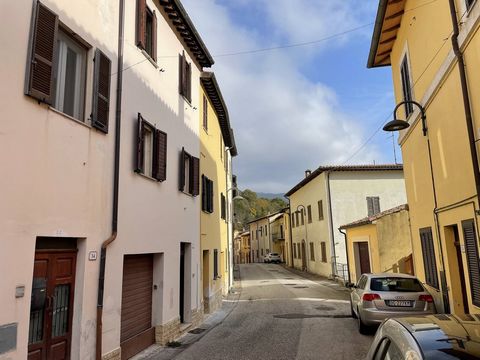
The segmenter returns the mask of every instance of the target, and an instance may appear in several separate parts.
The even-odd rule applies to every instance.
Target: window
[[[267,224],[266,226],[265,224],[265,236],[268,236]]]
[[[53,105],[58,110],[79,120],[83,121],[84,101],[84,90],[86,78],[86,66],[87,50],[66,33],[61,27],[58,32],[56,57],[57,61],[56,63],[57,67],[54,74],[55,88],[55,97]]]
[[[180,167],[179,188],[178,190],[196,197],[199,193],[199,159],[187,153],[183,147],[180,156]],[[212,206],[213,209],[213,203]]]
[[[304,215],[305,215],[304,213],[304,209],[302,209],[300,213],[301,217],[301,225],[304,225],[305,224],[305,220]]]
[[[314,243],[312,242],[309,243],[310,247],[310,259],[311,261],[315,261]]]
[[[36,2],[35,16],[32,25],[30,42],[31,46],[27,70],[27,82],[25,90],[25,94],[50,105],[60,111],[80,121],[85,122],[85,92],[87,73],[87,64],[88,46],[78,40],[78,35],[74,38],[69,31],[59,26],[59,17],[40,2]],[[108,133],[109,102],[111,74],[111,61],[97,48],[95,54],[95,62],[93,78],[91,125],[105,133]]]
[[[213,267],[214,265],[213,274],[213,278],[214,280],[218,278],[218,249],[214,249],[214,254]]]
[[[146,5],[146,0],[137,0],[137,15],[136,42],[138,47],[144,50],[153,61],[156,61],[157,53],[156,55],[157,41],[156,42],[157,35],[157,20],[155,11],[150,10]]]
[[[204,94],[203,97],[203,126],[206,131],[208,131],[208,100],[206,96]]]
[[[293,257],[296,258],[297,258],[296,243],[293,243]]]
[[[360,289],[365,289],[366,284],[368,279],[367,278],[366,276],[362,275],[359,280],[357,284],[357,288]]]
[[[224,221],[226,218],[226,199],[223,193],[221,195],[221,217]]]
[[[321,261],[324,263],[328,262],[327,261],[326,244],[326,242],[321,242]]]
[[[295,228],[295,215],[293,212],[291,215],[291,227],[294,228]]]
[[[312,223],[312,216],[311,205],[308,205],[307,208],[307,213],[308,223]]]
[[[462,225],[465,245],[465,250],[467,261],[470,284],[473,305],[480,306],[480,270],[479,255],[476,236],[475,228],[474,223],[474,219],[470,220],[462,221]]]
[[[467,10],[471,8],[471,7],[475,1],[476,0],[466,0],[465,3],[466,1]]]
[[[421,284],[417,279],[413,278],[384,277],[382,278],[371,278],[370,288],[372,291],[395,292],[420,292],[424,291],[424,290]]]
[[[295,221],[297,228],[299,225],[299,211],[296,211],[295,214]]]
[[[224,151],[225,150],[223,142],[223,138],[221,134],[220,135],[220,155],[221,161],[223,161]]]
[[[426,228],[420,229],[420,235],[424,267],[425,275],[425,280],[427,284],[437,289],[439,289],[436,260],[435,257],[435,252],[433,242],[432,229],[430,227]]]
[[[135,172],[140,173],[153,178],[158,181],[162,181],[166,180],[167,139],[167,134],[157,129],[145,120],[139,112],[138,117],[137,140],[137,155]]]
[[[324,201],[320,200],[318,202],[318,214],[319,220],[324,220],[323,207],[323,202]]]
[[[262,247],[261,252],[262,257],[264,254],[264,250]]]
[[[202,211],[209,213],[213,213],[214,210],[213,203],[214,192],[213,187],[213,181],[206,177],[207,176],[202,175]],[[253,236],[253,230],[252,232],[252,238]]]
[[[191,63],[187,62],[186,57],[184,52],[179,57],[179,93],[189,102],[191,102]]]
[[[404,99],[404,101],[412,101],[412,97],[410,80],[410,76],[407,56],[405,56],[401,64],[401,75],[402,87]],[[409,103],[404,103],[405,108],[405,112],[407,118],[413,111],[413,104]]]
[[[379,197],[367,197],[367,206],[368,216],[372,216],[376,214],[380,213],[380,202]]]

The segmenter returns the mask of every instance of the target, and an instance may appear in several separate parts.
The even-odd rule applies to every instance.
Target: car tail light
[[[428,303],[433,303],[433,297],[430,295],[420,295],[419,298],[420,301],[424,301]]]
[[[366,293],[368,294],[364,294],[362,298],[364,302],[365,301],[381,300],[379,299],[381,299],[380,295],[373,293]]]

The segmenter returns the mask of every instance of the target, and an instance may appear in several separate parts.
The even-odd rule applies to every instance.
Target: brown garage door
[[[145,255],[126,255],[124,258],[121,317],[121,343],[122,359],[127,359],[154,343],[154,329],[152,326],[152,298],[153,276],[153,256],[149,254]]]

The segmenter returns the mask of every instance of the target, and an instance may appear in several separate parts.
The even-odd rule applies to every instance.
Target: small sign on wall
[[[465,253],[465,245],[461,244],[460,247],[461,253]]]
[[[91,261],[96,261],[97,259],[97,251],[90,251],[88,256],[88,260]]]

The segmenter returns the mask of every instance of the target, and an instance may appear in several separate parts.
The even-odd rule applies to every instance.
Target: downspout
[[[469,95],[466,71],[463,55],[460,49],[458,41],[459,29],[457,19],[457,14],[454,0],[449,0],[451,18],[453,30],[452,41],[452,45],[454,53],[458,61],[458,65],[463,99],[463,103],[468,134],[471,157],[473,168],[476,190],[478,203],[480,207],[480,172],[476,148],[474,126]]]
[[[293,244],[292,225],[292,221],[291,202],[289,197],[288,196],[289,214],[289,230],[290,238],[289,247],[290,263],[292,268],[294,268],[293,251]]]
[[[330,182],[330,171],[326,172],[327,194],[328,198],[329,214],[329,220],[331,236],[331,244],[333,256],[332,257],[332,277],[335,278],[336,272],[336,254],[335,243],[333,226],[332,205],[331,199]]]
[[[102,356],[102,319],[103,313],[104,291],[106,256],[106,247],[116,239],[118,227],[118,206],[119,184],[120,143],[121,115],[123,77],[123,54],[124,32],[124,0],[119,0],[119,25],[118,48],[117,75],[116,107],[115,120],[115,137],[114,160],[113,198],[112,215],[112,231],[111,236],[102,243],[100,258],[100,268],[98,282],[97,315],[96,328],[96,360],[101,360]]]
[[[347,283],[349,283],[351,282],[349,260],[349,256],[348,245],[347,236],[346,232],[342,231],[342,229],[340,228],[338,228],[339,232],[342,233],[345,239],[346,255],[347,267],[347,271],[348,279]]]

